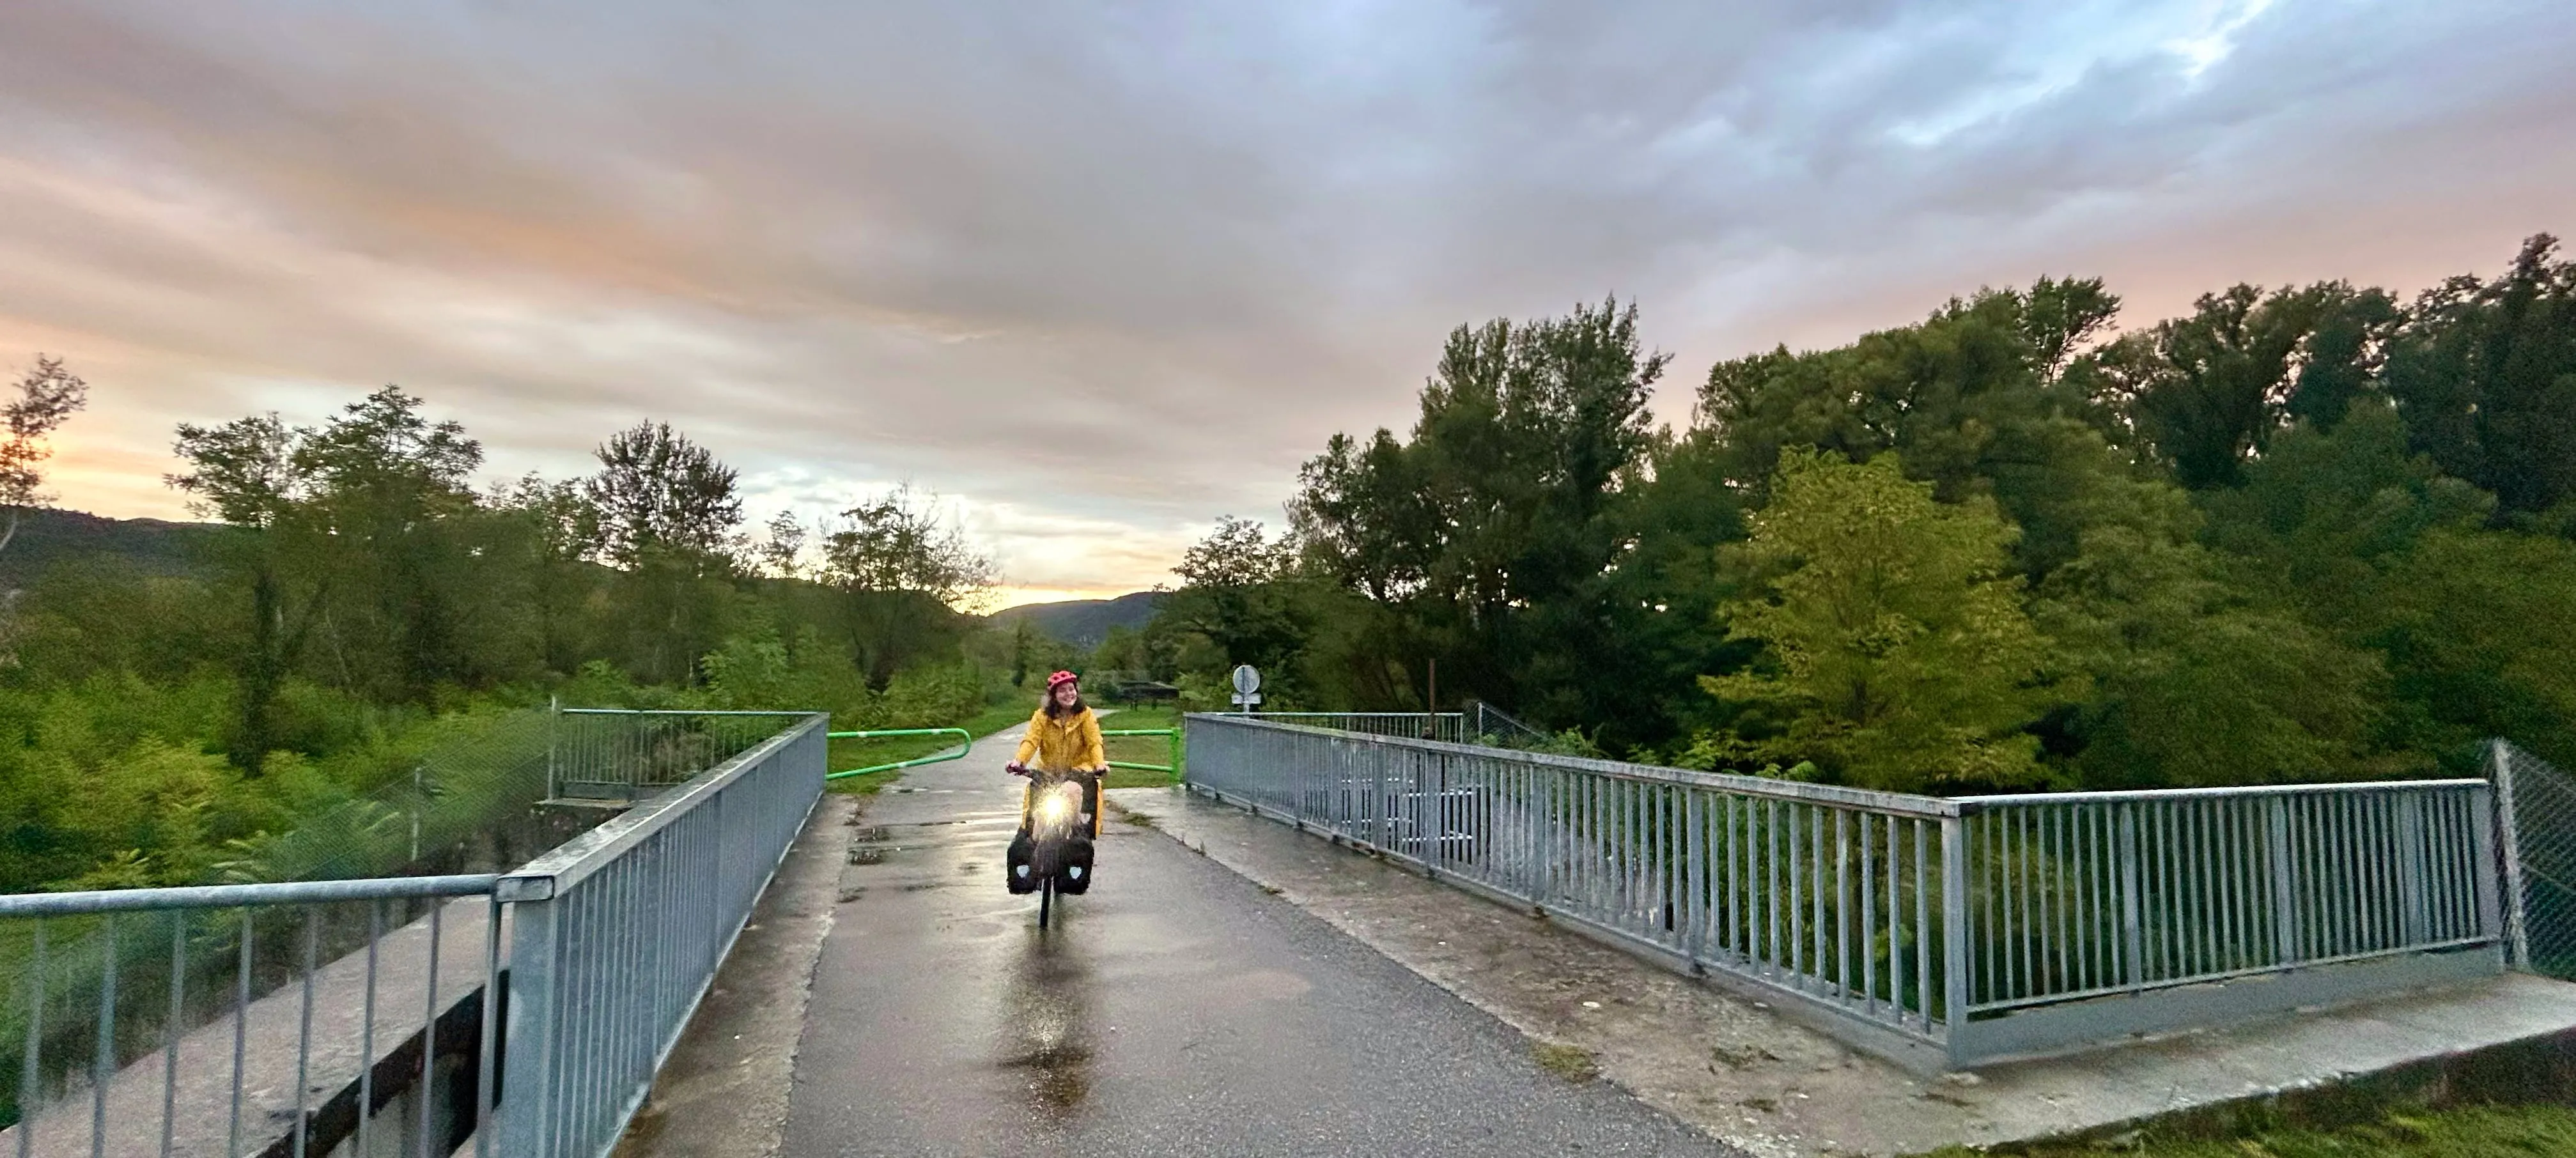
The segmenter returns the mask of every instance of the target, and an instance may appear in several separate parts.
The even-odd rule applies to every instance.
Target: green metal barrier
[[[866,739],[917,736],[953,735],[959,738],[959,746],[954,749],[919,758],[837,772],[826,773],[826,781],[961,759],[968,755],[974,737],[964,728],[939,728],[828,732],[827,739]]]
[[[1134,770],[1160,772],[1170,774],[1178,772],[1181,761],[1181,742],[1179,729],[1125,729],[1121,730],[1103,730],[1101,734],[1104,738],[1127,736],[1163,736],[1168,740],[1169,764],[1159,765],[1122,761],[1108,761],[1110,767]]]

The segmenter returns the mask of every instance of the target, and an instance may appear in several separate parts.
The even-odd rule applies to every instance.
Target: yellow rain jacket
[[[1013,760],[1017,763],[1048,772],[1101,769],[1106,763],[1105,746],[1096,717],[1088,706],[1079,712],[1059,718],[1050,718],[1042,707],[1034,712]],[[1100,835],[1103,819],[1095,788],[1091,804],[1095,840]],[[1023,825],[1027,823],[1035,786],[1033,782],[1023,800]]]
[[[1034,713],[1014,758],[1016,763],[1051,772],[1099,769],[1106,763],[1105,749],[1099,726],[1091,709],[1085,707],[1079,712],[1059,718],[1050,719],[1042,707]]]

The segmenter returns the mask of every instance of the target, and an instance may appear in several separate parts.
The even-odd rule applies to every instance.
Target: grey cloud
[[[607,430],[647,415],[676,420],[761,478],[919,481],[981,504],[1049,502],[1156,551],[1221,512],[1274,514],[1299,462],[1333,430],[1404,423],[1442,331],[1457,323],[1553,311],[1611,290],[1642,299],[1652,336],[1681,354],[1674,399],[1710,360],[1778,342],[1825,343],[1917,316],[1947,294],[2050,272],[2109,275],[2141,321],[2231,280],[2340,275],[2412,286],[2451,269],[2490,267],[2564,206],[2576,32],[2551,3],[2280,0],[2236,30],[2233,53],[2196,77],[2158,45],[2199,4],[1924,2],[1588,5],[1550,2],[1242,6],[1147,2],[1094,6],[683,4],[367,8],[279,1],[245,8],[33,3],[0,8],[0,353],[44,340],[121,374],[87,429],[120,453],[160,450],[169,424],[402,381],[475,424],[501,469],[569,471]],[[1104,545],[1100,586],[1140,583],[1134,551]]]

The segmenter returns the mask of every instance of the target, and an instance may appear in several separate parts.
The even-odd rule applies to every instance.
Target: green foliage
[[[411,854],[410,819],[420,817],[438,840],[481,841],[490,855],[525,810],[525,753],[507,755],[495,729],[525,731],[522,711],[555,698],[568,705],[652,708],[819,708],[849,727],[938,726],[973,716],[987,701],[986,679],[960,649],[969,621],[948,605],[970,575],[956,537],[844,534],[833,542],[824,582],[750,574],[737,563],[735,471],[670,427],[648,422],[604,443],[592,478],[550,482],[533,476],[482,492],[470,484],[483,452],[461,423],[430,418],[425,401],[389,385],[306,427],[267,414],[177,429],[184,469],[167,481],[228,526],[205,538],[198,567],[160,574],[112,557],[57,556],[0,617],[0,889],[326,874],[341,860],[389,869]],[[426,752],[479,743],[491,741],[489,777],[426,788],[440,798],[389,821],[385,801],[407,793]],[[902,529],[912,509],[900,495],[874,510],[876,530]]]
[[[2040,678],[2048,647],[2021,607],[2019,580],[2005,570],[2015,531],[1985,499],[1955,506],[1934,502],[1929,485],[1907,481],[1893,452],[1856,465],[1813,451],[1784,451],[1772,481],[1772,501],[1754,517],[1750,541],[1727,550],[1728,563],[1758,595],[1723,606],[1733,637],[1764,643],[1763,661],[1745,672],[1703,678],[1709,693],[1747,709],[1726,747],[1749,761],[1813,760],[1839,781],[1875,788],[1914,791],[1938,785],[2014,786],[2039,780],[2036,739],[2022,732],[2049,695]]]
[[[1539,719],[1572,723],[1624,712],[1621,697],[1604,695],[1598,664],[1622,662],[1621,621],[1634,618],[1634,585],[1611,577],[1637,542],[1629,495],[1645,485],[1659,441],[1645,406],[1669,359],[1642,346],[1635,307],[1611,300],[1558,318],[1455,329],[1420,397],[1420,414],[1407,441],[1381,430],[1365,442],[1338,435],[1304,467],[1290,522],[1304,555],[1302,574],[1356,599],[1309,598],[1323,624],[1301,668],[1317,698],[1379,708],[1418,708],[1431,701],[1436,661],[1440,699],[1452,705],[1469,696],[1523,705]],[[1387,614],[1357,613],[1361,601]]]
[[[2152,451],[2184,486],[2197,489],[2241,483],[2243,468],[2292,417],[2304,417],[2321,427],[2332,427],[2365,387],[2371,359],[2396,321],[2395,305],[2381,290],[2357,291],[2341,283],[2323,283],[2302,289],[2265,292],[2247,284],[2198,299],[2193,313],[2121,339],[2089,360],[2097,395],[2114,399]]]
[[[2415,769],[2371,753],[2389,689],[2378,658],[2227,581],[2224,561],[2190,538],[2191,512],[2184,510],[2163,530],[2111,524],[2086,533],[2081,556],[2050,576],[2033,611],[2059,648],[2052,663],[2087,681],[2088,694],[2065,708],[2061,719],[2078,782],[2090,787],[2162,787],[2312,781]]]
[[[1565,318],[1456,329],[1437,360],[1411,431],[1335,436],[1306,465],[1290,511],[1295,560],[1252,524],[1228,522],[1197,549],[1143,649],[1199,709],[1224,707],[1223,668],[1253,658],[1286,697],[1327,709],[1417,710],[1431,699],[1483,698],[1552,729],[1578,728],[1601,748],[1689,765],[1953,792],[2002,785],[2141,787],[2471,773],[2482,738],[2507,734],[2556,760],[2576,759],[2576,650],[2563,647],[2576,611],[2576,272],[2541,235],[2498,278],[2456,277],[2413,300],[2340,282],[2206,294],[2184,315],[2111,336],[2121,302],[2096,279],[2053,279],[1951,299],[1922,320],[1820,351],[1755,353],[1710,367],[1688,430],[1649,431],[1642,403],[1665,365],[1639,341],[1634,306],[1581,307]]]
[[[884,688],[899,670],[956,647],[968,624],[952,608],[991,586],[993,567],[989,558],[970,548],[957,526],[941,521],[928,497],[900,488],[844,511],[841,524],[825,537],[820,579],[834,595],[828,613],[873,687]]]
[[[1230,692],[1217,690],[1221,677],[1238,664],[1251,664],[1263,672],[1265,701],[1295,702],[1312,673],[1303,670],[1326,613],[1325,592],[1298,574],[1295,543],[1289,536],[1271,537],[1260,523],[1227,516],[1208,537],[1188,550],[1176,572],[1184,584],[1162,601],[1147,632],[1113,656],[1107,643],[1095,652],[1094,666],[1113,668],[1137,658],[1145,670],[1183,673],[1184,700],[1197,710],[1225,710]]]
[[[2560,509],[2576,492],[2576,262],[2556,257],[2557,239],[2544,234],[2528,239],[2505,274],[2489,281],[2457,276],[2420,295],[2389,351],[2385,389],[2405,413],[2411,448],[2430,454],[2442,470],[2495,495],[2505,514],[2531,516]]]
[[[2087,1158],[2108,1153],[2145,1158],[2544,1158],[2576,1152],[2576,1110],[2563,1105],[2462,1105],[2435,1109],[2401,1103],[2364,1122],[2332,1126],[2308,1126],[2283,1123],[2250,1124],[2219,1131],[2147,1129],[2142,1136],[2123,1142],[2045,1143],[2005,1147],[1993,1152],[2033,1158]],[[1946,1146],[1925,1158],[1967,1158],[1985,1152]]]

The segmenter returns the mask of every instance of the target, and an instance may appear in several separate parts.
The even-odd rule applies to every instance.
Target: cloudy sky
[[[755,513],[822,515],[901,480],[938,491],[1000,558],[1014,600],[1150,586],[1220,513],[1277,519],[1299,463],[1336,430],[1404,424],[1442,333],[1459,322],[1547,314],[1612,291],[1641,301],[1651,340],[1680,357],[1659,408],[1678,421],[1709,362],[1776,344],[1823,346],[1918,316],[1949,294],[2056,273],[2107,276],[2142,324],[2226,283],[2346,278],[2410,291],[2448,273],[2497,270],[2525,234],[2576,228],[2576,15],[2564,0],[1739,0],[1733,3],[802,3],[0,3],[0,371],[58,352],[93,382],[94,404],[64,435],[55,483],[64,505],[116,515],[182,516],[163,484],[171,425],[273,409],[305,422],[383,382],[403,384],[485,441],[493,475],[576,475],[605,434],[646,417],[669,419],[743,470]]]

